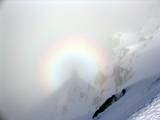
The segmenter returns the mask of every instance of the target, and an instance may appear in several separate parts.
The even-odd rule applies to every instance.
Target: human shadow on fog
[[[81,79],[75,75],[74,75],[68,80],[67,79],[60,88],[54,92],[46,99],[37,106],[32,109],[22,118],[20,119],[27,120],[70,120],[75,119],[75,118],[87,113],[90,109],[91,110],[95,111],[96,109],[93,104],[95,104],[94,101],[98,94],[96,89],[91,85],[87,82]],[[99,103],[100,101],[102,105],[102,103],[100,100]]]

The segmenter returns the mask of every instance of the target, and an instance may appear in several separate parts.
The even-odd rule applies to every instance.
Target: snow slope
[[[143,108],[132,115],[129,119],[130,120],[159,120],[160,118],[160,94],[158,94],[154,99],[151,104],[149,104]]]
[[[160,76],[160,75],[154,75],[156,76],[146,79],[142,80],[139,82],[126,88],[127,90],[126,94],[118,101],[113,104],[101,114],[99,116],[97,119],[102,120],[127,120],[131,115],[145,106],[151,102],[155,97],[159,92],[160,94],[160,80],[158,80],[158,76]],[[92,116],[91,113],[89,114],[74,120],[89,120],[93,119],[90,117]]]

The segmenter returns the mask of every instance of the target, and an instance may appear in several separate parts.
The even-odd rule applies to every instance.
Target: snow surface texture
[[[139,111],[140,109],[144,108],[144,106],[148,105],[154,99],[156,95],[160,93],[160,80],[158,80],[158,76],[160,75],[154,75],[156,76],[146,79],[145,79],[133,85],[126,88],[127,91],[125,95],[119,100],[113,104],[96,118],[96,120],[127,120],[135,111]],[[77,119],[75,120],[91,120],[91,114],[88,114],[84,116]],[[142,120],[146,120],[148,119],[144,119]],[[137,120],[139,120],[138,117]],[[151,118],[150,120],[152,120]],[[155,120],[157,120],[156,118]],[[158,110],[157,111],[158,113]]]
[[[142,109],[138,111],[129,118],[129,120],[159,120],[160,118],[160,95],[159,93],[157,97],[156,95],[156,98],[152,101],[153,102]]]

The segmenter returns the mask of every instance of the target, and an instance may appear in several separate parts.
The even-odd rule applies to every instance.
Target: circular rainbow
[[[48,48],[47,52],[43,58],[41,65],[40,71],[42,84],[44,85],[47,90],[48,91],[52,92],[56,90],[63,85],[63,84],[70,76],[70,67],[72,70],[72,67],[78,67],[75,69],[77,69],[83,78],[83,79],[87,78],[86,82],[93,82],[93,80],[98,70],[103,70],[107,68],[105,68],[109,63],[109,61],[106,48],[98,41],[93,39],[91,39],[84,37],[67,37],[67,38],[60,40],[59,41],[54,43],[53,47]]]

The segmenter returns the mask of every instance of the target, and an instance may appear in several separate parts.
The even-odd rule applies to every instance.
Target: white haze
[[[47,46],[52,43],[58,38],[62,36],[71,35],[81,35],[92,36],[98,39],[102,43],[106,44],[111,57],[113,52],[112,50],[116,45],[117,41],[112,41],[112,37],[115,33],[119,32],[126,33],[134,33],[141,30],[145,24],[151,21],[156,21],[156,18],[160,17],[157,13],[157,11],[160,11],[159,7],[159,2],[155,0],[153,1],[146,0],[134,1],[125,0],[119,1],[115,1],[117,0],[106,2],[107,1],[97,2],[64,2],[38,1],[32,1],[28,2],[24,0],[20,1],[16,0],[10,1],[3,1],[0,10],[0,24],[2,36],[0,33],[0,106],[0,110],[9,118],[12,116],[18,116],[22,112],[31,107],[36,105],[46,97],[47,97],[46,93],[39,81],[37,70],[38,61],[42,58],[41,56]]]

